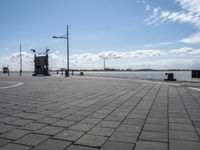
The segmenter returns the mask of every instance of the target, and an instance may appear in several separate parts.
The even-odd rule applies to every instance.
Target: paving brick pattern
[[[139,80],[96,77],[71,77],[67,78],[63,77],[37,77],[25,76],[21,78],[16,75],[11,75],[10,77],[0,76],[0,81],[24,82],[23,86],[6,89],[0,89],[0,150],[48,150],[52,149],[65,150],[189,150],[200,150],[200,92],[189,89],[185,85],[179,86],[175,86],[157,82],[151,82]],[[5,86],[6,83],[0,82],[0,86]]]

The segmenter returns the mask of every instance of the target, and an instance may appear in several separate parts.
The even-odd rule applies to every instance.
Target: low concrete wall
[[[120,77],[141,79],[159,80],[163,80],[167,78],[168,77],[164,74],[167,73],[174,73],[174,78],[178,81],[190,81],[192,80],[191,75],[191,71],[132,71],[128,72],[112,71],[84,71],[84,75],[93,76],[98,76],[115,77]]]

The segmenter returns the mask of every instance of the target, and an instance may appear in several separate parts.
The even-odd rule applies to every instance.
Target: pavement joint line
[[[190,120],[195,131],[198,138],[199,139],[200,139],[198,135],[198,133],[196,129],[190,114],[186,105],[184,102],[183,98],[179,90],[177,89],[176,89],[181,100],[183,104],[185,110]],[[189,141],[190,141],[190,140],[189,139]]]
[[[3,82],[3,83],[10,83],[10,84],[14,84],[15,85],[3,86],[3,87],[0,87],[0,89],[8,89],[8,88],[18,87],[18,86],[22,86],[23,85],[23,82],[7,82],[7,81],[0,81],[0,82]],[[14,83],[15,83],[15,84]]]
[[[95,128],[97,126],[95,126],[92,128],[76,140],[78,141],[80,138],[89,133],[89,131]],[[130,89],[129,91],[125,93],[120,96],[119,97],[119,98],[122,97],[128,93],[132,92],[131,91]],[[113,112],[120,106],[117,107],[105,117],[102,121]],[[102,108],[107,105],[113,102],[115,100],[112,100],[112,101],[106,104],[101,107]],[[80,144],[75,143],[76,141],[74,141],[73,144],[83,146],[85,146]],[[140,85],[136,87],[138,88],[139,89],[140,89],[141,85]],[[112,97],[110,96],[117,94],[115,93],[116,94],[112,94],[108,97]],[[108,142],[108,138],[104,143],[103,146],[106,142],[107,140]],[[137,94],[135,94],[132,96],[130,97],[135,97],[133,96]],[[126,88],[128,87],[124,88],[122,89],[128,89]],[[117,89],[119,88],[115,88],[115,90]],[[82,120],[78,121],[78,122],[82,122],[80,121]],[[98,148],[100,147],[96,147],[94,148]],[[102,100],[105,98],[101,99]],[[95,110],[94,113],[96,112]],[[121,89],[120,91],[122,91]],[[129,97],[128,99],[130,99]]]
[[[199,88],[189,87],[188,88],[188,89],[197,90],[195,91],[200,91],[200,89]]]
[[[156,93],[151,104],[148,112],[145,119],[144,118],[144,122],[140,132],[137,138],[136,143],[140,140],[140,136],[141,136],[143,130],[147,120],[151,110],[156,100],[156,96],[157,97],[160,90],[163,85],[160,85],[159,88],[158,88]],[[147,94],[151,92],[151,90],[155,88],[157,86],[155,85],[143,96],[138,104],[140,103]]]
[[[106,78],[97,79],[77,77],[62,79],[62,82],[49,78],[39,78],[25,77],[21,81],[19,77],[9,79],[0,77],[0,96],[4,98],[0,98],[0,124],[3,125],[0,129],[1,140],[0,149],[5,149],[10,146],[15,148],[15,145],[6,146],[9,144],[17,144],[17,148],[22,149],[30,146],[30,150],[40,148],[41,143],[47,149],[51,149],[51,144],[47,144],[49,139],[56,143],[55,148],[66,144],[65,149],[71,148],[80,149],[97,149],[97,150],[110,148],[115,150],[115,146],[122,149],[143,150],[146,146],[150,149],[162,149],[167,150],[178,149],[184,149],[199,150],[200,142],[200,136],[198,128],[199,125],[200,101],[199,102],[200,92],[190,88],[200,88],[200,83],[193,84],[189,82],[142,81],[140,80],[124,79],[120,80],[113,78],[108,79]],[[65,120],[68,116],[74,116],[74,124],[69,126],[61,125],[57,132],[51,134],[36,132],[39,128],[34,130],[30,128],[19,128],[31,122],[38,123],[38,126],[45,124],[44,128],[50,126],[49,130],[55,129],[53,123],[61,120]],[[65,139],[53,138],[56,135],[66,130],[81,132],[85,133],[73,141],[67,138]],[[41,142],[37,144],[30,145],[34,139],[26,139],[27,134],[35,134],[49,137],[44,140],[35,139]],[[97,144],[88,138],[91,136],[82,137],[85,135],[93,135],[99,137],[106,137],[100,142],[97,137]],[[1,87],[16,85],[23,81],[24,86],[2,90]],[[6,137],[6,133],[13,130],[18,132],[12,132],[16,139],[11,139],[12,137]],[[105,134],[98,134],[99,130],[93,129],[96,128],[108,128],[108,130],[102,130]],[[111,123],[104,127],[100,123],[105,120]],[[134,132],[132,128],[137,128],[137,125],[141,126],[139,132]],[[115,131],[119,133],[113,136],[118,139],[111,138]],[[16,141],[24,137],[24,142],[18,142]],[[90,133],[92,129],[96,130],[97,134]],[[33,128],[37,128],[37,124],[32,123]],[[76,127],[75,123],[80,124],[80,129]],[[90,120],[82,121],[86,118],[95,118]],[[84,138],[82,142],[77,142],[80,138]],[[120,124],[125,129],[119,130]],[[30,131],[30,133],[24,134],[23,131]],[[47,118],[47,121],[39,121]],[[122,137],[120,133],[125,133]],[[86,127],[84,124],[90,124]],[[194,131],[189,130],[194,128]]]

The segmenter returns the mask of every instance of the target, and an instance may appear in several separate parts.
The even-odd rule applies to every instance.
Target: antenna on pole
[[[21,42],[20,44],[20,76],[22,76],[22,60],[21,47]]]

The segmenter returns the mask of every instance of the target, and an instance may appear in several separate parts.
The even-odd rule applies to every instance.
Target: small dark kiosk
[[[200,70],[192,70],[192,78],[200,78]]]
[[[49,49],[46,48],[46,52],[44,53],[40,53],[37,55],[36,56],[36,51],[34,49],[30,50],[34,52],[34,71],[33,76],[42,75],[46,76],[50,76],[49,71],[48,57],[48,53]]]
[[[167,81],[176,81],[176,79],[174,79],[174,74],[172,73],[165,73],[165,74],[167,77],[168,78],[163,80]]]
[[[3,65],[3,73],[5,73],[3,74],[8,73],[9,70],[8,67],[4,67]]]

